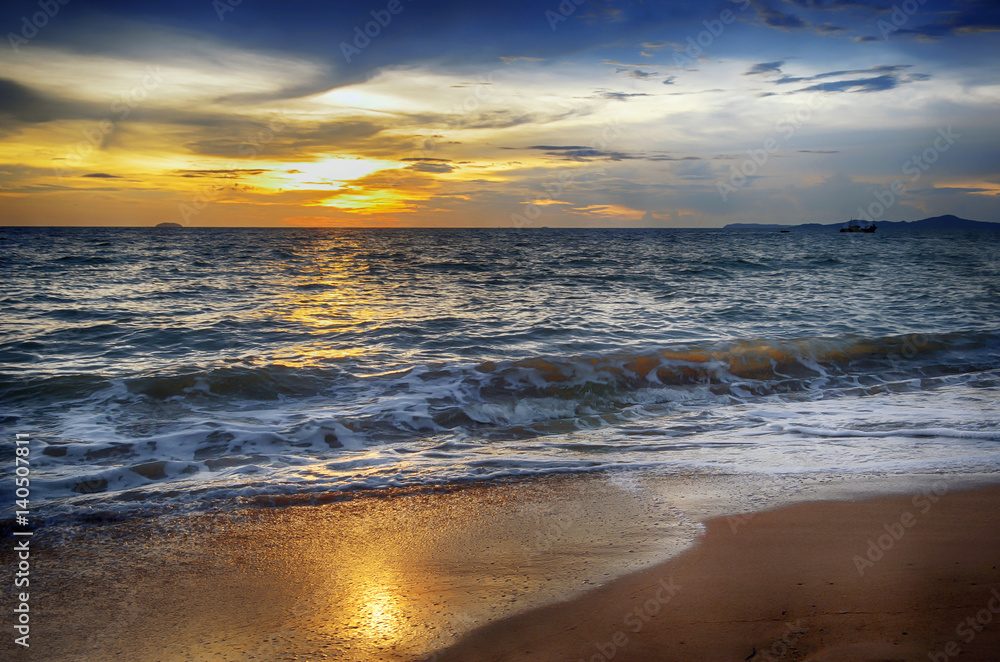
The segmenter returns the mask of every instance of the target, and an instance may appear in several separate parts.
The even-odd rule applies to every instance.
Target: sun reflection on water
[[[372,276],[365,251],[357,238],[343,235],[299,246],[287,256],[284,272],[285,283],[280,295],[264,313],[272,324],[276,323],[292,331],[312,336],[309,341],[283,349],[276,357],[278,363],[292,367],[307,367],[365,355],[370,350],[364,345],[351,341],[349,336],[371,333],[401,313],[387,299],[384,285]]]

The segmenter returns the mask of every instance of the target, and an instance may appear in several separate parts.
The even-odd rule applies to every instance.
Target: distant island
[[[897,230],[979,230],[1000,231],[1000,223],[977,221],[959,218],[953,215],[945,215],[914,221],[877,221],[878,229]],[[747,223],[735,223],[725,225],[723,229],[734,230],[774,230],[778,229],[787,230],[795,229],[804,230],[830,230],[841,227],[844,223],[823,224],[817,223],[810,223],[794,225]]]
[[[167,228],[171,229],[178,228],[182,228],[183,226],[181,224],[173,222],[162,222],[153,227],[158,228]]]

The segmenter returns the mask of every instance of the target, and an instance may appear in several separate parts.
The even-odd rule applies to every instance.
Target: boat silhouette
[[[871,233],[876,232],[877,226],[874,222],[869,225],[861,225],[860,221],[852,219],[848,221],[848,225],[845,227],[840,229],[840,232],[852,232]]]

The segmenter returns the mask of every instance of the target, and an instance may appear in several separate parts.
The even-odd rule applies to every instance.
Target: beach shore
[[[953,493],[932,489],[920,494],[853,502],[806,503],[759,514],[713,519],[699,544],[675,559],[620,579],[572,600],[543,608],[479,629],[436,658],[441,661],[510,660],[636,660],[808,660],[812,662],[998,660],[1000,652],[1000,487]]]
[[[988,660],[1000,646],[1000,487],[959,491],[960,481],[938,476],[910,494],[855,501],[821,501],[738,515],[793,500],[868,495],[874,483],[837,490],[803,485],[794,499],[779,479],[634,478],[618,474],[479,484],[456,488],[359,495],[323,505],[236,509],[231,512],[115,522],[40,536],[33,551],[31,648],[3,643],[4,659],[47,660],[572,660]]]

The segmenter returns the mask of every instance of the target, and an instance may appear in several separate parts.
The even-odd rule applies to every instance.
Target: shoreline
[[[645,660],[802,660],[821,662],[872,660],[996,660],[1000,636],[1000,486],[972,490],[884,497],[862,501],[802,503],[764,512],[711,519],[700,543],[666,562],[613,581],[585,595],[479,628],[436,656],[436,660],[585,660],[589,662]]]
[[[512,641],[511,626],[617,588],[717,544],[720,533],[734,532],[738,541],[754,540],[752,533],[769,520],[798,507],[817,508],[816,520],[826,526],[845,526],[834,514],[838,507],[913,499],[909,496],[947,480],[941,504],[971,486],[998,483],[993,475],[815,477],[734,474],[679,476],[634,472],[611,472],[493,483],[279,508],[255,508],[80,527],[50,537],[32,553],[39,583],[32,585],[32,660],[63,659],[70,650],[82,661],[121,656],[138,661],[282,659],[393,660],[479,659],[454,656],[455,646],[471,646],[497,627]],[[795,531],[801,522],[791,519],[769,530],[775,539]],[[991,504],[1000,506],[1000,487],[991,487]],[[629,645],[613,658],[628,659]],[[764,599],[767,593],[760,585],[753,590]]]

